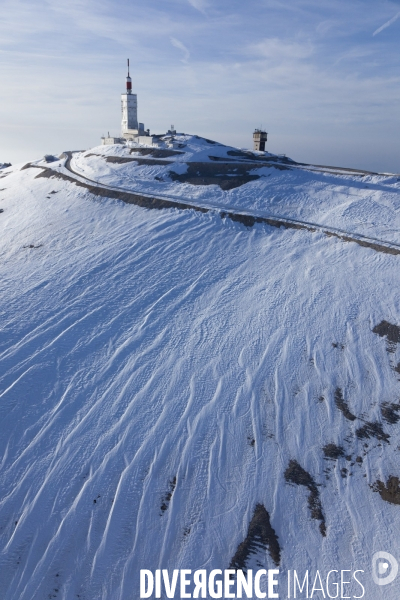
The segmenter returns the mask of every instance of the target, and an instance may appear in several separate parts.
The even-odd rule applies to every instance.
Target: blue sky
[[[299,161],[357,167],[383,171],[400,172],[400,0],[179,0],[69,0],[65,2],[50,0],[3,0],[0,18],[1,85],[0,90],[0,161],[18,162],[69,149],[89,148],[98,144],[101,135],[108,132],[118,134],[120,126],[120,94],[124,88],[126,58],[130,57],[134,91],[138,94],[139,119],[155,133],[165,132],[173,122],[179,131],[198,134],[240,147],[251,147],[253,128],[262,125],[269,131],[268,150],[285,154]]]

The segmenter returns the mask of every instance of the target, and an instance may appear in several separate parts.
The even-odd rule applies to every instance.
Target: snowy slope
[[[195,136],[180,136],[173,151],[183,153],[156,160],[147,154],[143,156],[134,147],[128,148],[121,146],[101,146],[74,156],[73,168],[85,176],[105,184],[123,187],[133,190],[144,190],[148,193],[165,194],[173,198],[190,197],[203,206],[221,206],[239,209],[247,209],[257,215],[277,215],[309,221],[391,241],[399,241],[400,217],[398,198],[400,187],[400,176],[372,174],[344,169],[306,167],[267,153],[244,153],[222,145],[208,144]],[[190,163],[209,165],[222,169],[228,164],[224,161],[235,161],[231,168],[249,165],[249,172],[259,178],[244,185],[225,191],[215,183],[225,175],[216,176],[214,185],[196,186],[171,180],[170,172],[184,173]],[[130,161],[125,163],[107,162],[109,155]],[[137,158],[151,164],[141,164],[133,160]],[[142,152],[150,150],[142,148]]]
[[[264,505],[279,542],[281,573],[296,570],[364,569],[365,598],[397,600],[398,582],[379,588],[370,577],[372,553],[384,549],[400,559],[400,491],[389,494],[386,486],[400,475],[399,383],[400,332],[386,324],[400,325],[399,256],[310,231],[278,228],[259,223],[250,228],[216,213],[173,209],[151,210],[93,194],[65,178],[42,176],[44,163],[38,160],[35,166],[7,168],[0,173],[0,245],[2,257],[0,406],[1,410],[0,597],[5,600],[59,599],[124,600],[139,598],[139,569],[227,569],[246,536],[257,505]],[[184,154],[172,156],[168,165],[105,161],[107,156],[134,157],[126,147],[100,147],[74,156],[70,167],[91,179],[115,187],[168,196],[215,208],[232,207],[259,215],[275,215],[307,220],[400,244],[400,191],[397,177],[325,172],[295,165],[283,171],[273,166],[250,167],[260,178],[226,191],[216,184],[198,185],[171,179],[170,170],[185,174],[189,163],[219,163],[208,156],[227,157],[227,148],[186,136]],[[268,545],[257,554],[258,564],[271,569],[277,564]],[[57,173],[67,173],[64,160],[47,165]],[[320,512],[310,510],[309,495]]]

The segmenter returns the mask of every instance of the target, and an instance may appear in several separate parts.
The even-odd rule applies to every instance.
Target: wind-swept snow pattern
[[[125,202],[106,190],[101,196],[76,183],[62,160],[1,169],[0,215],[2,266],[0,373],[1,447],[0,552],[0,597],[5,600],[60,599],[127,600],[139,598],[139,569],[244,569],[280,569],[280,597],[286,597],[284,581],[289,570],[326,574],[332,569],[360,570],[366,598],[398,600],[399,583],[377,586],[370,575],[373,553],[383,550],[400,559],[400,422],[400,353],[399,256],[329,236],[318,230],[278,227],[254,220],[251,227],[224,215],[229,212],[311,221],[393,244],[400,244],[400,193],[398,177],[318,169],[278,160],[270,155],[242,156],[240,151],[193,137],[181,135],[174,149],[159,145],[169,156],[143,147],[104,146],[73,155],[70,165],[86,179],[144,196],[173,198],[185,206],[148,208]],[[251,162],[249,173],[259,176],[235,187],[185,181],[167,173],[186,174],[190,163],[223,164],[217,158]],[[169,161],[172,165],[106,160],[137,157],[151,161]],[[348,596],[360,595],[360,586],[347,586]],[[272,164],[255,168],[252,163],[266,159]],[[37,176],[51,168],[56,176]]]

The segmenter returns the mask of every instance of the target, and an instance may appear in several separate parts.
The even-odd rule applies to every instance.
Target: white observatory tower
[[[144,135],[144,124],[138,123],[137,116],[137,95],[132,93],[132,81],[129,72],[129,59],[127,60],[128,68],[128,74],[126,80],[126,92],[121,95],[122,120],[121,129],[122,136],[126,139],[132,139],[139,135]]]
[[[144,123],[138,123],[137,114],[137,94],[132,94],[132,82],[129,71],[129,59],[127,60],[128,72],[126,79],[126,92],[121,95],[121,108],[122,112],[121,133],[121,138],[107,136],[107,137],[102,136],[102,144],[112,145],[113,144],[123,144],[127,141],[134,141],[140,144],[153,145],[153,139],[150,135],[150,130],[144,131]]]

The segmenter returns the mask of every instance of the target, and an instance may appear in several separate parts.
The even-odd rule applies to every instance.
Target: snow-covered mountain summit
[[[365,571],[360,576],[367,599],[398,599],[398,582],[378,587],[370,577],[373,553],[385,550],[400,560],[399,528],[400,524],[400,315],[399,292],[400,230],[400,189],[398,177],[301,164],[269,153],[252,153],[184,134],[159,140],[158,146],[101,146],[50,162],[41,160],[0,170],[0,245],[2,256],[0,408],[1,412],[0,595],[3,600],[61,599],[126,600],[139,598],[139,569],[280,569],[282,598],[288,571],[320,573],[324,583],[329,570]],[[353,580],[346,589],[350,597],[361,595]]]

